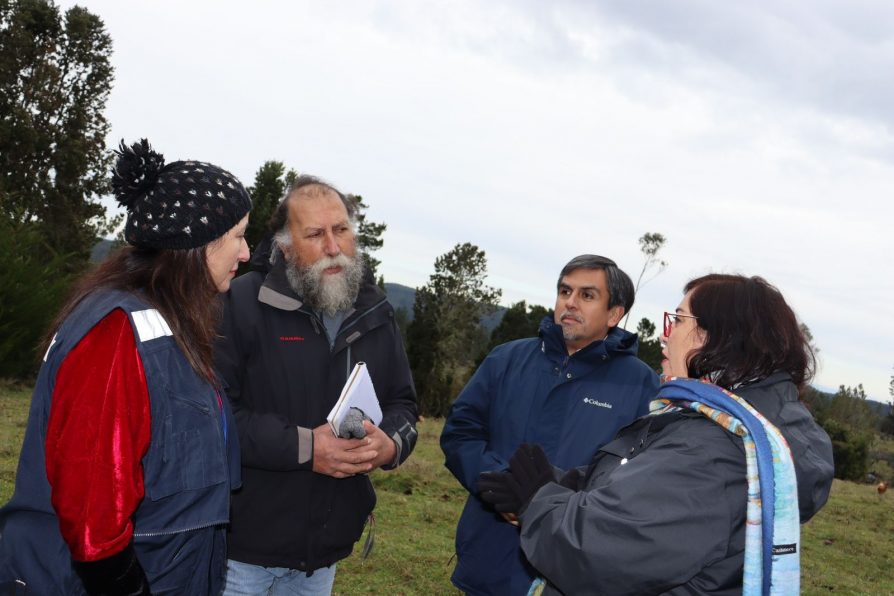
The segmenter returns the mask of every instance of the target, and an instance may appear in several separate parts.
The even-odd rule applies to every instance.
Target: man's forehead
[[[562,277],[560,285],[569,287],[575,289],[587,289],[604,290],[606,286],[605,271],[600,269],[577,269]]]
[[[328,189],[324,189],[325,192],[310,193],[300,193],[293,195],[290,199],[290,212],[294,221],[303,225],[312,225],[319,219],[348,221],[348,214],[345,205],[337,194]]]

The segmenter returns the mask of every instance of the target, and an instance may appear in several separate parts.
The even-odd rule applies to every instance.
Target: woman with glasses
[[[509,472],[482,474],[482,497],[499,511],[517,513],[521,528],[521,545],[528,559],[542,576],[532,587],[532,594],[797,594],[799,589],[799,524],[808,520],[825,504],[833,480],[832,443],[801,402],[798,394],[813,374],[814,356],[796,317],[778,290],[760,277],[712,274],[689,281],[675,313],[665,313],[663,363],[665,381],[649,414],[624,429],[596,454],[590,465],[562,475],[549,465],[538,446],[523,445],[512,458]]]

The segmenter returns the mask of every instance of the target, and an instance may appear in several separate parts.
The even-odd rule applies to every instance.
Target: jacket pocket
[[[149,451],[153,456],[144,472],[146,479],[146,492],[150,499],[158,500],[181,491],[200,489],[226,481],[228,476],[219,408],[207,389],[190,393],[174,392],[168,388],[166,413],[160,423],[160,428],[153,431],[153,441]]]

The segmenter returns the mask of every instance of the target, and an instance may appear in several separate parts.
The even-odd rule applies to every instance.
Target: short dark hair
[[[564,266],[560,273],[557,284],[557,290],[561,287],[562,279],[567,275],[578,269],[603,270],[606,275],[609,297],[608,306],[609,310],[615,306],[622,306],[625,313],[629,313],[633,305],[635,296],[634,287],[631,279],[624,271],[619,268],[613,260],[597,255],[585,254],[574,257]]]
[[[324,191],[335,193],[343,203],[348,214],[349,220],[354,221],[357,213],[357,201],[353,195],[345,195],[332,185],[315,176],[303,174],[297,177],[289,187],[273,213],[268,223],[268,232],[274,235],[283,230],[288,221],[289,199],[301,189],[312,192],[311,187],[317,187]]]
[[[697,319],[697,324],[706,334],[704,345],[692,356],[687,364],[689,376],[693,378],[708,376],[717,385],[730,389],[744,383],[760,380],[780,371],[789,373],[800,388],[807,383],[815,371],[815,356],[795,314],[778,289],[761,277],[723,274],[710,274],[692,280],[685,285],[684,293],[690,292],[690,311]]]

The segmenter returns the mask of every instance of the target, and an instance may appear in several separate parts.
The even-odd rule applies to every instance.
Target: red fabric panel
[[[54,389],[45,445],[47,474],[52,490],[52,503],[60,521],[61,533],[76,561],[93,561],[111,556],[123,550],[131,540],[133,531],[132,516],[144,495],[142,460],[150,443],[150,411],[147,384],[130,323],[125,312],[117,308],[95,326],[66,357],[58,372]]]

